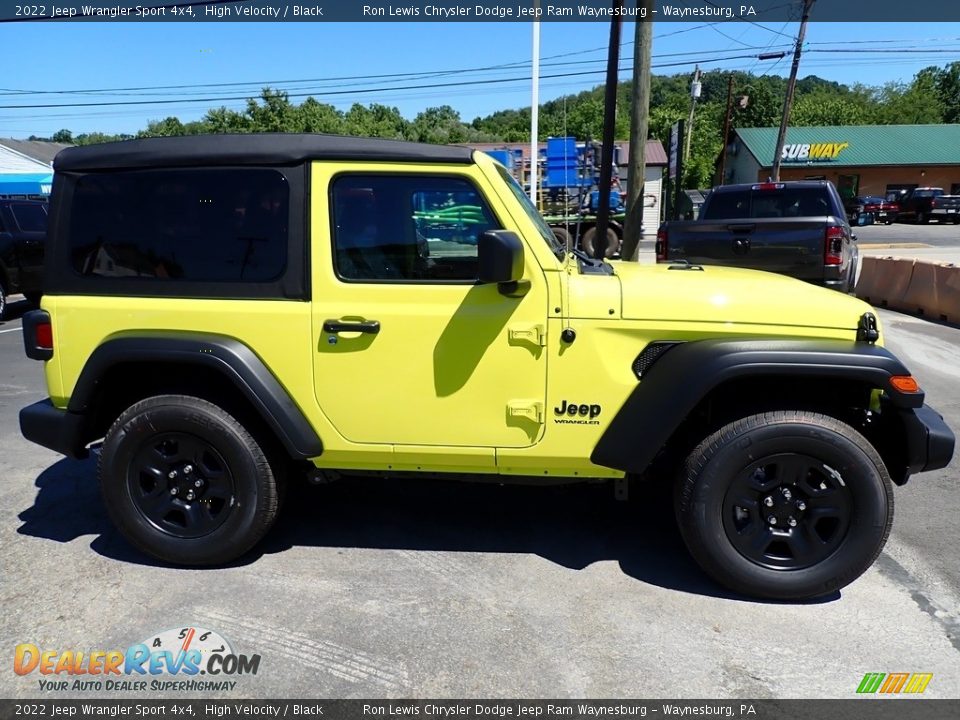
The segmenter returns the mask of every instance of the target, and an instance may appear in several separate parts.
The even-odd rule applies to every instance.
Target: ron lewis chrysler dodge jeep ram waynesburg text
[[[290,472],[429,473],[452,477],[495,475],[501,482],[647,478],[676,485],[675,511],[685,543],[704,570],[734,591],[771,598],[804,598],[832,592],[857,578],[877,557],[891,529],[894,485],[950,462],[955,439],[903,364],[882,346],[882,333],[871,307],[851,297],[773,274],[680,262],[653,266],[595,260],[563,249],[516,182],[491,157],[471,149],[330,136],[267,134],[147,139],[66,149],[56,157],[42,309],[23,318],[26,353],[43,362],[49,398],[21,411],[21,429],[27,439],[76,458],[99,440],[99,482],[110,517],[133,545],[160,559],[189,566],[224,564],[251,549],[271,527]]]

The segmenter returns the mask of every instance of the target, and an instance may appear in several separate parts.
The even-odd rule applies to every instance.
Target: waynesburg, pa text
[[[546,18],[572,18],[593,19],[617,17],[634,18],[648,18],[648,10],[643,7],[611,7],[583,5],[567,6],[545,4],[537,7],[526,6],[468,5],[445,7],[433,5],[420,6],[408,5],[362,5],[363,17],[388,18],[407,18],[412,17],[462,19],[510,18],[515,19]],[[746,17],[758,14],[752,5],[720,7],[707,6],[701,7],[682,7],[671,5],[663,5],[658,9],[651,10],[650,15],[655,16],[684,19],[723,18]]]

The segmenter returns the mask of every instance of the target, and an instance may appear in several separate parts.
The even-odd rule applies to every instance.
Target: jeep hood
[[[767,325],[855,330],[860,316],[871,309],[869,305],[851,296],[781,275],[758,271],[716,266],[705,266],[701,269],[670,269],[670,265],[660,264],[654,266],[614,261],[615,272],[621,283],[622,297],[622,316],[626,319]]]

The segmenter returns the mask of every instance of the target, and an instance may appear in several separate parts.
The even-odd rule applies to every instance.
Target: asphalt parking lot
[[[605,485],[545,489],[382,479],[303,488],[293,494],[274,530],[254,554],[228,569],[188,570],[159,566],[127,545],[110,526],[96,488],[94,460],[72,461],[25,442],[18,432],[17,411],[45,395],[40,364],[24,358],[17,315],[25,303],[13,305],[14,317],[0,325],[0,435],[2,439],[0,509],[0,646],[7,655],[0,673],[0,697],[54,697],[40,686],[37,673],[22,678],[12,671],[12,649],[23,642],[60,652],[123,649],[170,629],[198,627],[217,631],[240,653],[262,655],[257,675],[231,676],[237,686],[204,697],[444,697],[849,698],[866,672],[931,672],[926,697],[960,698],[960,464],[919,476],[897,491],[895,527],[881,559],[859,581],[831,597],[812,603],[765,603],[733,597],[704,577],[682,547],[664,487],[643,487],[626,503],[616,503]],[[960,429],[960,329],[881,310],[889,346],[906,362],[955,431]],[[97,696],[131,697],[128,691],[96,691]],[[151,692],[146,697],[174,697],[177,693]],[[81,690],[54,696],[90,697]]]

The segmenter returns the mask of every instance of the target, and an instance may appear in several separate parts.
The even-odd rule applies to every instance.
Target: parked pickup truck
[[[698,220],[666,222],[659,228],[656,247],[658,263],[685,260],[692,264],[732,266],[779,273],[847,292],[854,286],[858,251],[839,193],[830,181],[795,181],[787,182],[730,185],[717,187],[709,194],[701,208]]]
[[[40,300],[44,249],[47,226],[47,202],[35,200],[0,199],[0,320],[5,314],[8,294],[23,293],[34,305]]]
[[[899,201],[900,205],[899,219],[914,219],[917,223],[926,224],[932,219],[937,219],[943,223],[950,221],[956,224],[960,224],[960,196],[954,195],[947,195],[942,188],[930,187],[921,187],[907,191]]]

